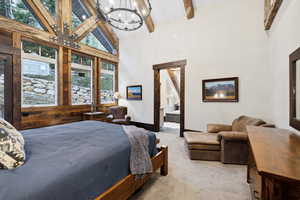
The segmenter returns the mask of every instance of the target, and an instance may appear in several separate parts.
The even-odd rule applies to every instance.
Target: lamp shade
[[[115,92],[114,95],[115,100],[116,99],[120,99],[121,97],[120,93],[119,92]]]

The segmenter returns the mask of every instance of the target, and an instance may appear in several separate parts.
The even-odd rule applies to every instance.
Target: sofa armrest
[[[218,139],[219,141],[224,140],[231,140],[242,141],[246,141],[248,140],[248,136],[246,132],[241,132],[231,131],[229,132],[225,131],[221,131],[223,132],[218,133]]]
[[[231,125],[217,124],[209,124],[208,123],[207,128],[208,133],[218,133],[222,131],[230,131],[232,130],[232,126]]]

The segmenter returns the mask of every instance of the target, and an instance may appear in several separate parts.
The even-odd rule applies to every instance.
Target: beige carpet
[[[250,200],[249,186],[246,182],[246,166],[234,165],[225,165],[219,162],[196,161],[192,161],[189,159],[185,148],[183,139],[178,136],[179,134],[175,132],[175,129],[169,129],[159,133],[157,135],[161,140],[161,144],[165,144],[169,146],[169,175],[165,177],[164,176],[160,176],[158,172],[144,185],[142,189],[135,194],[130,200]]]

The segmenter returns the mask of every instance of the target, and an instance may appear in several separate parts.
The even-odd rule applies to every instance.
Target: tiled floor
[[[169,128],[157,134],[157,135],[161,140],[161,144],[165,144],[169,146],[169,175],[165,177],[160,176],[158,172],[154,175],[152,179],[146,183],[144,187],[131,198],[131,200],[250,200],[250,195],[249,188],[246,182],[246,166],[234,165],[225,165],[219,162],[197,161],[191,161],[189,158],[185,148],[183,139],[178,136],[178,130]]]

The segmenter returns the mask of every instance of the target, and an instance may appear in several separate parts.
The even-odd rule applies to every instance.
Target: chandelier
[[[115,28],[120,30],[129,31],[133,31],[138,29],[143,26],[144,21],[150,14],[152,9],[151,5],[150,0],[97,0],[97,9],[98,17],[103,21],[109,24]],[[140,4],[138,1],[141,1],[145,6]]]

